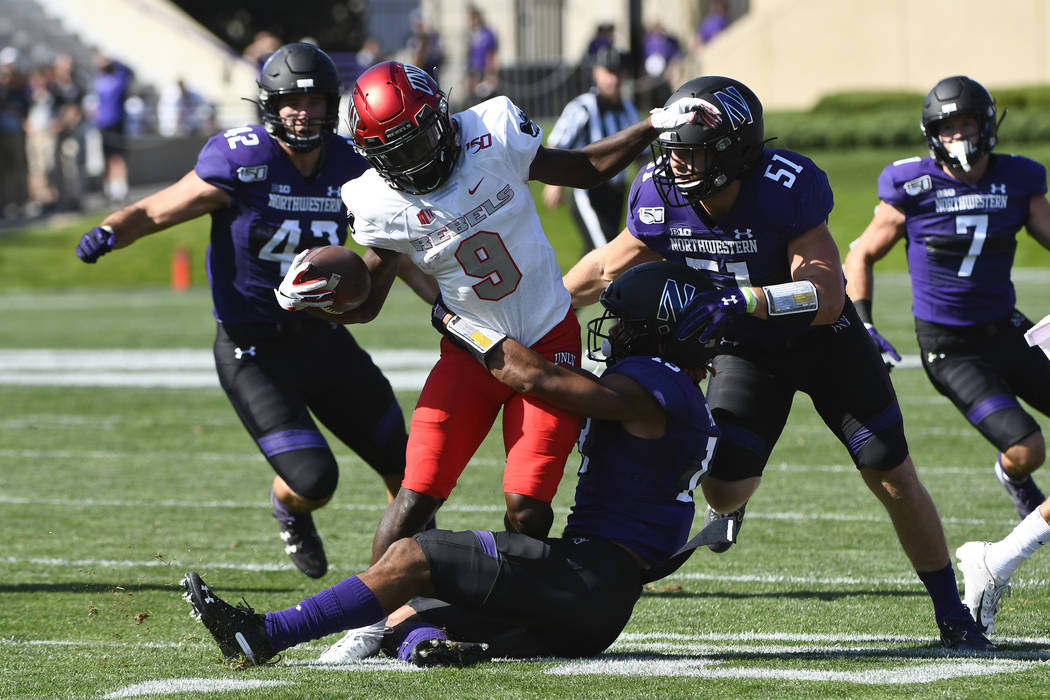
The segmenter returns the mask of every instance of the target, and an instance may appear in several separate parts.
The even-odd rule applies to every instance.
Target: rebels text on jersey
[[[652,181],[652,163],[637,174],[630,193],[627,226],[631,233],[651,249],[660,253],[669,261],[686,264],[706,273],[717,287],[761,286],[791,282],[787,247],[791,241],[827,220],[833,205],[833,196],[826,174],[807,157],[785,149],[765,149],[759,162],[742,178],[740,192],[732,208],[718,224],[708,225],[694,207],[666,207]],[[786,328],[751,316],[733,317],[725,331],[727,338],[779,339],[797,335],[807,329]]]
[[[908,264],[913,288],[913,314],[922,320],[956,326],[980,324],[1006,317],[1014,308],[1016,298],[1010,275],[1016,249],[1016,234],[1028,218],[1031,198],[1047,193],[1046,170],[1041,164],[1022,156],[992,154],[986,175],[973,185],[951,178],[929,157],[904,159],[887,166],[878,179],[878,198],[905,213]]]
[[[455,116],[461,153],[448,181],[437,191],[419,196],[393,189],[372,169],[343,187],[343,199],[351,211],[354,240],[362,245],[407,254],[417,266],[437,280],[446,306],[456,314],[503,332],[529,347],[565,318],[570,302],[554,252],[544,234],[527,182],[531,164],[542,141],[542,131],[504,96],[480,104]]]
[[[200,153],[194,170],[201,179],[229,193],[231,206],[212,212],[211,240],[208,252],[208,268],[217,319],[226,322],[278,322],[303,315],[281,309],[274,300],[273,289],[278,286],[296,253],[311,247],[346,243],[346,210],[338,193],[341,184],[360,175],[368,166],[348,141],[333,134],[325,134],[323,159],[318,174],[308,179],[298,171],[276,141],[259,125],[231,129],[210,139]]]
[[[705,472],[716,447],[719,433],[701,391],[691,379],[676,366],[654,357],[631,356],[613,365],[605,372],[621,374],[640,383],[653,395],[667,413],[666,432],[660,439],[643,439],[629,434],[620,422],[588,420],[580,435],[580,451],[583,456],[575,498],[563,536],[569,538],[576,536],[598,537],[625,544],[653,565],[661,564],[687,540],[694,515],[692,492]]]

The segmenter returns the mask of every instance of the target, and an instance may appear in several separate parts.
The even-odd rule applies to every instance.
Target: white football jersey
[[[353,239],[361,245],[407,254],[420,269],[437,279],[446,307],[465,318],[503,332],[527,346],[534,344],[564,318],[571,303],[553,250],[542,229],[528,183],[529,168],[542,141],[542,130],[506,97],[497,97],[453,116],[459,125],[460,154],[448,181],[434,193],[415,195],[395,190],[372,168],[343,186],[342,197],[353,217]]]

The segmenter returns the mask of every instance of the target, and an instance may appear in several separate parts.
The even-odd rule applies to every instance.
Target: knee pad
[[[909,454],[902,423],[881,432],[870,436],[859,449],[853,452],[854,463],[859,467],[866,467],[879,471],[887,471],[901,464]]]
[[[271,464],[292,490],[301,497],[310,500],[323,500],[329,498],[334,494],[338,480],[338,466],[332,453],[327,450],[309,449],[286,452],[270,458]]]

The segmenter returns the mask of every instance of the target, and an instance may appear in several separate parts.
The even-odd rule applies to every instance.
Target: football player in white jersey
[[[356,80],[348,117],[357,149],[374,168],[343,186],[343,198],[349,207],[354,240],[368,247],[365,257],[372,274],[372,292],[362,307],[331,317],[343,323],[367,322],[379,312],[402,253],[438,282],[445,307],[492,338],[512,337],[557,364],[579,366],[580,333],[555,255],[541,227],[527,180],[581,188],[593,187],[626,167],[661,130],[673,129],[696,118],[699,101],[690,100],[654,111],[649,119],[576,151],[542,148],[542,130],[507,98],[499,96],[450,117],[445,96],[431,77],[415,66],[389,61],[369,68]],[[446,499],[501,409],[507,459],[504,477],[507,529],[544,538],[554,520],[550,504],[580,427],[576,417],[513,391],[494,379],[478,359],[481,346],[473,354],[443,338],[440,358],[425,384],[411,422],[405,479],[398,495],[382,517],[373,542],[373,563],[393,541],[419,531]],[[307,308],[330,304],[330,293],[300,278],[303,266],[293,265],[277,293],[284,308]]]

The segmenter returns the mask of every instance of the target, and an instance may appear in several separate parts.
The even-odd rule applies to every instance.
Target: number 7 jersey
[[[1034,161],[1020,156],[992,154],[987,173],[979,182],[971,185],[948,176],[930,157],[899,160],[883,169],[878,181],[878,198],[903,212],[906,217],[907,256],[913,291],[913,315],[922,320],[955,326],[979,324],[1005,317],[1013,310],[1016,300],[1010,274],[1016,248],[1016,233],[1027,222],[1031,198],[1047,193],[1045,167]]]
[[[391,188],[374,169],[343,185],[342,198],[352,216],[352,236],[358,244],[408,255],[419,268],[436,279],[447,307],[461,316],[499,330],[529,347],[565,318],[571,299],[563,285],[557,258],[542,229],[528,183],[529,168],[542,142],[542,130],[505,97],[498,97],[452,116],[457,125],[460,150],[457,163],[448,180],[435,192],[417,196]]]

